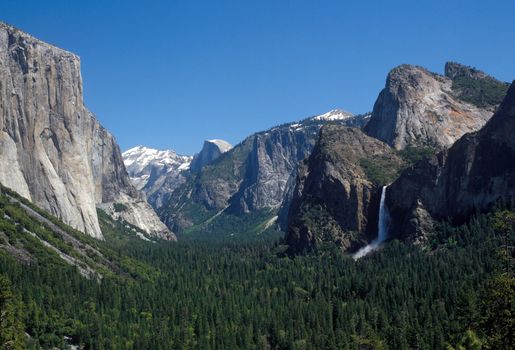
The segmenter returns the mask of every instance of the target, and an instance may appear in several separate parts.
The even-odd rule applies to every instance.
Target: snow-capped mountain
[[[312,118],[313,120],[324,121],[341,121],[349,119],[355,116],[351,113],[338,109],[334,109],[324,114],[316,116]]]
[[[151,176],[165,174],[175,171],[187,170],[192,159],[191,156],[178,155],[174,150],[159,150],[150,148],[143,146],[137,146],[126,151],[122,154],[126,168],[133,182],[137,189],[142,190],[148,183]]]
[[[184,181],[183,172],[189,169],[192,158],[191,156],[178,155],[174,150],[159,150],[150,148],[143,146],[137,146],[126,151],[122,154],[125,166],[134,186],[145,193],[151,205],[155,208],[161,206],[161,198],[156,198],[152,195],[157,191],[163,192],[165,188],[166,192],[171,191]]]

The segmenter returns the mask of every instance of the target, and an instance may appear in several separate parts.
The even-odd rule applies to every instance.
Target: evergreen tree
[[[0,275],[0,348],[7,350],[21,350],[25,348],[25,339],[22,308],[22,303],[19,297],[13,294],[10,282],[5,276]]]

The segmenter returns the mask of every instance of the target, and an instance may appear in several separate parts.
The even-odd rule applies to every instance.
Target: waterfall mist
[[[381,195],[379,211],[378,220],[378,231],[377,238],[354,254],[353,257],[356,260],[377,249],[383,241],[385,241],[388,237],[388,229],[390,221],[390,217],[387,209],[385,203],[385,198],[387,186],[383,186]]]

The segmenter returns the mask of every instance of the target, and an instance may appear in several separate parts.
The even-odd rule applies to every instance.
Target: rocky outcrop
[[[191,171],[196,172],[200,171],[204,166],[212,162],[225,152],[229,151],[233,146],[227,142],[223,140],[217,139],[211,140],[205,140],[202,149],[199,153],[194,156],[190,166]]]
[[[392,217],[392,225],[391,234],[415,242],[424,241],[431,230],[435,220],[449,220],[453,222],[462,222],[475,212],[487,210],[499,200],[512,200],[515,194],[515,84],[512,84],[504,100],[496,113],[480,131],[463,136],[450,149],[423,160],[405,171],[387,190],[386,202]]]
[[[471,79],[478,80],[490,79],[498,81],[485,73],[484,72],[472,67],[463,65],[459,63],[455,62],[446,62],[444,70],[445,72],[445,76],[453,80],[455,80],[462,77],[466,77]]]
[[[122,154],[127,171],[134,186],[145,194],[148,202],[153,208],[158,209],[167,201],[171,193],[180,185],[185,182],[192,157],[180,155],[171,150],[158,150],[149,148],[142,146],[138,146],[128,150]]]
[[[490,104],[480,105],[473,103],[475,99],[466,91],[461,91],[456,85],[454,79],[462,75],[465,69],[455,64],[448,64],[446,71],[449,77],[442,76],[428,71],[420,67],[408,65],[402,65],[393,69],[388,75],[385,88],[381,91],[375,103],[370,121],[364,129],[368,134],[385,142],[398,150],[411,146],[427,146],[441,149],[449,147],[464,134],[479,130],[493,114],[495,106]],[[481,80],[480,84],[484,83],[489,79],[493,79],[485,75],[470,71],[469,75]]]
[[[319,139],[310,157],[299,165],[290,195],[291,202],[288,206],[287,232],[286,239],[290,252],[298,252],[315,248],[325,241],[337,244],[342,250],[353,251],[374,238],[377,231],[377,216],[382,186],[394,178],[404,163],[394,150],[384,143],[365,134],[359,129],[340,126],[326,126],[321,129]]]
[[[243,178],[239,189],[230,199],[230,208],[233,212],[246,213],[260,209],[277,207],[282,201],[287,180],[295,165],[309,155],[313,147],[316,133],[304,129],[304,127],[295,126],[293,127],[272,129],[268,133],[255,135],[248,141],[251,145],[246,161]],[[317,129],[312,126],[307,129]]]
[[[361,126],[368,120],[366,115],[358,116],[340,113],[326,113],[324,119],[317,116],[294,123],[285,124],[250,136],[214,161],[207,165],[173,193],[167,205],[160,209],[160,216],[171,229],[178,232],[185,228],[207,220],[222,211],[240,215],[265,209],[277,210],[281,205],[288,178],[299,162],[306,158],[311,153],[321,126],[330,123]]]
[[[506,94],[509,84],[498,80],[477,69],[454,62],[447,62],[445,66],[445,76],[452,79],[452,86],[453,94],[459,98],[480,108],[495,109],[501,102]]]
[[[163,224],[159,225],[156,215],[131,184],[122,161],[120,150],[111,134],[101,126],[84,105],[83,99],[79,57],[73,54],[38,40],[27,34],[5,24],[0,24],[0,182],[14,190],[72,226],[94,237],[102,238],[95,206],[119,203],[127,204],[128,209],[125,213],[125,220],[136,225],[133,218],[138,217],[139,227],[149,233],[167,237],[173,237]]]

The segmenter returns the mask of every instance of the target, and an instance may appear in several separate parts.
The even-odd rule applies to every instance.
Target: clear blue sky
[[[41,39],[81,55],[86,104],[115,136],[123,150],[141,144],[159,148],[170,148],[185,154],[197,152],[205,138],[223,138],[235,144],[251,133],[282,123],[340,108],[356,113],[369,111],[384,83],[387,72],[397,64],[410,63],[424,66],[433,71],[442,72],[445,61],[454,60],[480,68],[502,80],[509,81],[515,78],[515,0],[423,1],[301,1],[264,0],[204,1],[129,1],[73,0],[40,1],[0,0],[0,19],[28,32]]]

